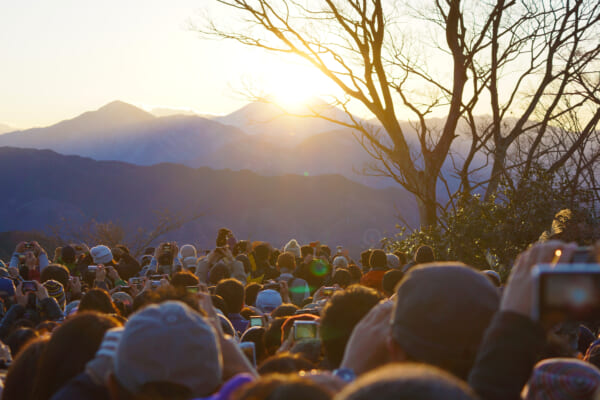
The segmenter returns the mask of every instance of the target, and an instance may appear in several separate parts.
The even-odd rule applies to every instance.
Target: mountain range
[[[214,246],[215,232],[221,227],[230,227],[239,238],[269,241],[279,247],[293,237],[304,243],[315,239],[333,246],[340,244],[355,250],[375,245],[386,232],[394,232],[398,212],[412,224],[416,224],[416,211],[411,199],[397,188],[375,189],[359,184],[339,175],[308,176],[289,174],[278,176],[262,176],[251,171],[216,170],[206,167],[196,168],[170,163],[142,166],[116,161],[98,161],[79,156],[64,156],[53,151],[0,147],[0,185],[6,189],[5,195],[0,198],[0,231],[29,230],[51,231],[65,219],[73,224],[82,224],[93,218],[99,221],[113,221],[131,232],[152,227],[154,213],[167,210],[184,218],[202,214],[201,218],[188,223],[176,232],[169,234],[171,239],[191,242],[203,248]],[[137,114],[140,119],[148,118],[143,114]]]
[[[179,163],[193,167],[205,166],[218,169],[227,168],[234,170],[248,169],[264,175],[299,174],[319,175],[324,174],[341,174],[353,180],[374,187],[384,187],[394,185],[390,179],[368,177],[358,173],[371,159],[354,138],[351,130],[321,119],[284,115],[282,110],[271,104],[259,102],[252,103],[228,115],[208,118],[196,115],[170,115],[159,117],[127,103],[115,101],[98,109],[48,127],[11,132],[0,136],[0,146],[40,149],[49,149],[65,155],[78,155],[95,159],[122,161],[140,165],[151,165],[163,162]],[[318,111],[344,121],[348,118],[341,110],[317,103]]]

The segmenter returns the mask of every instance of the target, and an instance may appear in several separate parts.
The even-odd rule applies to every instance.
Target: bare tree
[[[144,249],[168,233],[175,231],[182,227],[183,225],[196,220],[203,216],[199,214],[188,217],[174,214],[167,210],[156,212],[156,219],[150,229],[140,228],[132,232],[125,227],[120,223],[111,221],[99,221],[94,218],[88,220],[83,224],[63,219],[62,224],[53,228],[54,235],[59,243],[78,242],[85,243],[91,246],[101,244],[113,247],[119,244],[125,244],[130,250],[132,255],[137,256],[141,255]]]
[[[452,144],[461,133],[470,143],[467,155],[453,158],[461,184],[458,192],[469,193],[479,187],[485,188],[487,198],[496,191],[500,179],[514,166],[506,164],[512,148],[524,134],[535,137],[529,148],[529,159],[533,160],[550,127],[560,116],[556,108],[565,94],[578,89],[578,101],[572,105],[571,112],[587,104],[589,95],[581,89],[581,78],[600,50],[597,38],[600,14],[600,6],[596,0],[499,0],[495,1],[437,0],[404,3],[380,0],[331,0],[315,1],[285,0],[215,0],[241,16],[241,24],[223,26],[210,19],[197,29],[206,36],[228,39],[275,52],[296,54],[311,64],[342,89],[346,96],[333,103],[346,109],[349,119],[341,121],[322,114],[322,117],[355,130],[364,148],[373,158],[372,173],[389,176],[416,196],[422,226],[437,223],[438,198],[436,190],[445,177],[441,175],[442,168],[452,154]],[[375,116],[382,126],[377,128],[353,117],[347,106],[352,102],[359,102]],[[474,182],[474,172],[484,170],[486,166],[473,162],[482,153],[491,165],[489,175]],[[399,112],[411,113],[415,136],[398,121]],[[490,121],[483,124],[477,113],[491,113]],[[564,153],[573,155],[580,144],[576,141]],[[431,116],[442,116],[443,124],[432,123]],[[413,19],[401,19],[408,9]],[[464,133],[458,128],[461,121],[467,124]],[[592,117],[589,132],[594,132],[595,125]],[[538,115],[541,119],[531,122]]]

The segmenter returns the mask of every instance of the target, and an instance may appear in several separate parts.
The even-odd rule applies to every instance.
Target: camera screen
[[[314,323],[307,321],[297,321],[294,325],[294,337],[296,340],[305,339],[311,339],[317,337],[317,327],[316,323]]]
[[[597,319],[600,314],[600,274],[596,273],[581,273],[583,272],[571,273],[566,272],[562,273],[542,274],[540,282],[540,311],[540,319],[547,321],[583,321]]]
[[[258,326],[263,326],[263,322],[261,317],[259,316],[251,316],[250,319],[250,325],[251,327]]]

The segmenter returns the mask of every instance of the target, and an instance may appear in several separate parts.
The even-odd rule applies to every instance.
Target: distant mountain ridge
[[[149,229],[155,212],[166,209],[187,216],[203,213],[203,217],[186,225],[169,236],[176,240],[187,240],[205,247],[214,246],[215,231],[224,226],[231,228],[240,239],[267,240],[279,247],[293,237],[304,243],[310,240],[320,240],[333,246],[340,244],[356,249],[377,245],[374,241],[395,228],[397,211],[414,224],[417,213],[410,199],[399,189],[374,189],[358,184],[338,175],[309,176],[291,175],[264,177],[249,171],[214,170],[206,167],[196,169],[174,164],[161,164],[150,166],[140,166],[116,161],[97,161],[77,156],[65,156],[51,151],[0,147],[0,185],[8,189],[5,196],[0,197],[0,231],[47,230],[60,223],[62,217],[77,223],[93,217],[101,221],[116,221],[131,231],[139,227]]]

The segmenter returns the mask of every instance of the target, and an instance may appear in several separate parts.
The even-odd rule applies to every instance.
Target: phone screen
[[[244,354],[252,364],[253,366],[257,366],[256,365],[255,344],[252,342],[242,342],[238,344],[240,348]]]
[[[317,337],[317,324],[312,321],[294,321],[294,339],[297,340],[308,339],[312,339]]]
[[[262,317],[258,316],[251,316],[250,319],[250,327],[259,326],[263,326],[263,321]]]

